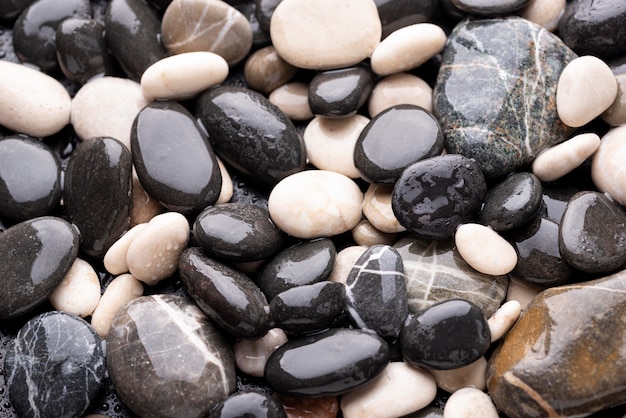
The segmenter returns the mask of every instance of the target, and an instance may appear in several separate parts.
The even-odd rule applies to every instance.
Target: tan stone
[[[612,105],[601,115],[602,119],[611,126],[615,127],[626,124],[626,73],[615,75],[618,85],[618,93],[616,98]]]
[[[292,82],[280,86],[270,93],[269,100],[281,110],[286,116],[295,121],[304,121],[312,119],[314,116],[308,102],[308,85],[301,82]]]
[[[481,390],[475,388],[467,387],[458,390],[449,397],[444,408],[443,415],[444,418],[499,418],[498,412],[494,404],[488,395]]]
[[[67,274],[61,282],[55,289],[49,297],[49,301],[55,309],[61,311],[76,315],[84,318],[91,315],[100,300],[101,288],[98,276],[93,267],[86,261],[79,258],[76,258]]]
[[[488,322],[490,330],[491,340],[493,342],[503,337],[510,329],[518,319],[521,313],[521,303],[515,300],[512,300],[505,303],[492,315],[488,318]]]
[[[597,150],[600,145],[600,139],[598,135],[594,133],[584,133],[573,137],[562,143],[544,150],[536,157],[532,164],[532,171],[542,182],[549,182],[557,180],[570,172],[579,166]]]
[[[364,219],[359,222],[352,230],[352,237],[357,245],[369,247],[375,245],[393,245],[397,240],[399,234],[395,233],[385,233],[375,228],[368,220]]]
[[[232,197],[234,193],[234,186],[230,175],[226,167],[221,160],[217,158],[218,165],[220,170],[222,181],[221,189],[216,204],[225,203],[229,202]]]
[[[564,11],[566,4],[566,0],[530,0],[528,4],[518,12],[518,15],[545,28],[545,29],[553,32],[558,29],[559,21]]]
[[[379,230],[386,233],[395,233],[404,232],[406,229],[399,223],[392,210],[391,201],[393,186],[384,185],[370,184],[364,196],[363,209],[363,214],[374,227]]]
[[[297,68],[282,59],[273,46],[267,46],[256,51],[247,58],[244,68],[244,78],[249,88],[267,95],[280,86],[291,80],[297,72]]]
[[[517,254],[513,246],[495,231],[488,227],[480,224],[467,223],[458,227],[455,233],[455,242],[458,251],[462,258],[473,268],[482,273],[492,275],[502,275],[510,273],[514,268],[517,263]]]
[[[600,146],[594,155],[592,160],[591,173],[593,181],[598,190],[602,192],[607,193],[617,202],[626,207],[626,125],[609,130],[601,139]]]
[[[358,245],[356,246],[350,246],[343,249],[336,254],[332,271],[328,279],[330,281],[346,284],[349,273],[356,262],[368,248],[367,246],[362,246]]]
[[[452,393],[465,387],[472,387],[481,390],[486,390],[486,379],[487,361],[485,357],[481,358],[465,366],[456,369],[446,370],[428,370],[434,377],[438,387],[443,390]]]
[[[142,284],[130,274],[123,274],[112,280],[107,287],[92,315],[91,324],[95,331],[102,337],[106,337],[110,329],[111,323],[114,317],[121,307],[126,303],[141,296],[144,290]]]
[[[147,226],[147,222],[136,225],[129,230],[112,245],[107,251],[104,257],[103,262],[105,268],[110,274],[117,275],[128,272],[128,265],[126,260],[129,246],[132,242]]]
[[[535,296],[545,289],[545,287],[515,277],[511,277],[506,296],[506,301],[515,301],[519,303],[522,310],[525,309]]]
[[[284,331],[279,328],[275,328],[268,331],[263,337],[256,339],[238,339],[233,346],[233,350],[237,367],[243,372],[252,376],[263,377],[265,365],[269,356],[277,349],[288,341],[288,339]]]
[[[133,178],[132,195],[133,201],[131,210],[130,223],[131,227],[143,223],[149,222],[152,218],[160,213],[164,210],[163,206],[146,192],[138,178],[135,168],[133,166]]]
[[[415,75],[404,73],[399,73],[382,78],[376,83],[370,96],[368,104],[368,111],[371,118],[375,117],[379,113],[386,109],[399,104],[414,104],[432,112],[433,92],[432,88],[423,80]]]

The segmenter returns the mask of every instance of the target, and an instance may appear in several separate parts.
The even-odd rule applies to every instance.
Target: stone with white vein
[[[56,310],[80,316],[84,318],[92,314],[99,302],[101,290],[99,279],[97,274],[91,265],[86,261],[80,258],[76,258],[67,274],[49,297],[49,301]]]
[[[564,176],[579,166],[588,158],[593,155],[600,145],[600,137],[594,133],[584,133],[573,137],[562,143],[544,150],[536,157],[532,164],[532,170],[539,180],[546,182],[554,181]]]
[[[144,290],[143,285],[130,274],[122,274],[113,279],[106,288],[98,304],[93,312],[91,320],[91,324],[100,337],[106,337],[108,333],[113,319],[116,314],[125,303],[142,296]]]

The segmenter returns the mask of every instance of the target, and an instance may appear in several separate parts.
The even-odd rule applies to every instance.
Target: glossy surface
[[[309,84],[309,105],[313,114],[331,117],[338,117],[351,115],[359,109],[365,102],[371,93],[373,86],[374,76],[370,69],[364,66],[357,66],[355,67],[325,71],[315,75]]]
[[[382,26],[382,38],[384,38],[392,32],[402,27],[414,24],[430,21],[434,18],[439,9],[439,3],[435,0],[375,0]]]
[[[213,409],[208,417],[211,418],[236,418],[240,417],[255,418],[288,418],[281,403],[277,399],[266,393],[258,391],[241,391],[232,395]]]
[[[462,11],[473,14],[486,15],[498,15],[511,13],[524,7],[531,0],[451,0],[452,5]]]

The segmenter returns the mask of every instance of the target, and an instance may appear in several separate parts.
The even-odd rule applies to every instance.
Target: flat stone
[[[564,11],[566,4],[566,0],[530,0],[525,7],[517,11],[517,15],[543,27],[548,31],[555,32],[558,28],[560,19]]]
[[[123,274],[113,279],[107,286],[91,316],[91,324],[97,334],[104,338],[108,335],[111,325],[113,319],[123,305],[143,295],[144,288],[142,284],[130,274]]]
[[[530,2],[527,0],[452,0],[451,3],[460,10],[468,13],[486,16],[507,14],[520,9]]]
[[[212,418],[229,418],[237,416],[246,416],[276,418],[287,418],[286,412],[279,400],[269,394],[258,391],[240,391],[233,394],[216,406],[207,417]]]
[[[279,328],[272,328],[263,336],[256,339],[237,339],[233,346],[234,353],[237,367],[246,374],[257,377],[263,377],[265,365],[269,356],[279,347],[287,342],[288,338],[284,331]]]
[[[370,117],[373,118],[381,112],[386,109],[393,106],[403,104],[411,104],[422,107],[427,111],[432,112],[433,106],[433,89],[421,78],[408,73],[399,73],[384,77],[376,82],[369,99],[368,110]]]
[[[479,389],[470,387],[460,389],[452,394],[448,399],[444,408],[443,418],[466,417],[474,415],[486,418],[497,418],[500,416],[497,409],[489,395]]]
[[[494,230],[484,225],[473,223],[467,223],[459,226],[456,231],[454,236],[457,249],[459,253],[467,263],[475,269],[482,273],[490,275],[504,275],[510,273],[514,268],[517,262],[517,254],[514,247],[510,244]]]
[[[602,119],[612,127],[616,127],[626,123],[626,96],[624,93],[626,90],[626,73],[616,74],[615,77],[618,84],[618,92],[615,101],[601,115]]]
[[[612,198],[623,206],[626,206],[626,167],[623,163],[626,152],[626,127],[618,127],[612,129],[603,136],[600,143],[600,146],[592,158],[591,173],[593,182],[600,192],[609,193]]]
[[[554,181],[564,176],[572,171],[579,166],[596,152],[600,145],[600,139],[598,135],[594,133],[582,133],[571,138],[562,143],[546,149],[539,154],[532,164],[532,170],[534,175],[544,182],[549,182]]]
[[[393,212],[392,205],[392,199],[393,187],[390,185],[382,185],[373,183],[369,185],[364,197],[362,212],[365,217],[375,228],[385,233],[398,233],[406,231],[406,228],[400,224]]]
[[[352,115],[363,106],[371,93],[374,81],[374,76],[369,67],[362,65],[352,67],[320,72],[313,77],[309,84],[309,88],[308,99],[311,110],[315,115],[340,118]]]
[[[308,85],[301,82],[290,82],[276,88],[269,94],[268,99],[275,105],[288,117],[293,121],[306,121],[314,117],[308,102]]]
[[[296,74],[297,68],[286,62],[277,52],[273,46],[268,46],[257,50],[250,55],[246,60],[244,68],[244,78],[249,88],[267,95],[277,88],[290,81]]]
[[[53,307],[57,310],[84,318],[92,315],[100,300],[101,292],[101,287],[98,275],[92,266],[86,261],[77,257],[71,267],[63,279],[48,298]]]

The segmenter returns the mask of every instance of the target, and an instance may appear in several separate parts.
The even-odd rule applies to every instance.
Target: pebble
[[[101,288],[99,278],[93,267],[86,261],[76,257],[71,267],[63,279],[48,298],[54,309],[84,318],[90,316],[100,301],[101,293]]]
[[[490,397],[480,389],[467,387],[460,389],[452,394],[448,399],[445,406],[443,416],[445,418],[499,418],[498,411]]]
[[[131,301],[142,296],[144,289],[142,284],[130,274],[123,274],[114,278],[107,286],[92,314],[90,323],[98,335],[104,338],[108,335],[111,325],[113,319],[122,306]]]
[[[530,0],[523,8],[517,11],[520,16],[543,27],[548,31],[555,32],[558,28],[560,19],[564,12],[566,5],[566,0]]]
[[[559,117],[566,125],[574,127],[581,127],[600,115],[614,103],[618,93],[618,86],[617,81],[608,65],[595,56],[587,55],[576,58],[566,65],[559,78],[557,89],[556,103]]]
[[[283,0],[255,0],[254,2],[256,6],[256,16],[260,25],[264,30],[269,32],[271,19],[275,10],[278,5]]]
[[[536,295],[545,289],[545,287],[532,283],[526,281],[515,277],[511,277],[506,297],[506,302],[512,301],[517,302],[521,305],[521,309],[524,310]],[[496,329],[490,325],[490,329]]]
[[[539,154],[532,164],[532,173],[543,182],[549,182],[557,180],[569,173],[578,167],[596,152],[600,145],[600,137],[594,133],[582,133],[571,138],[562,143],[546,149]]]
[[[110,377],[123,403],[134,413],[141,416],[166,416],[189,417],[207,415],[215,405],[227,398],[235,389],[235,364],[232,349],[212,323],[194,303],[180,296],[168,295],[153,295],[138,298],[124,305],[114,318],[107,339],[106,361]]]
[[[219,196],[216,204],[226,203],[230,201],[234,193],[234,189],[233,182],[228,170],[219,158],[217,158],[218,166],[219,166],[222,179],[222,184]]]
[[[0,142],[0,216],[7,220],[19,222],[50,213],[59,203],[62,195],[61,178],[61,163],[50,147],[44,142],[36,138],[21,136],[6,136]]]
[[[312,398],[290,397],[279,394],[277,394],[278,399],[282,402],[288,418],[336,418],[339,413],[339,402],[337,396],[324,396]]]
[[[529,3],[529,0],[451,0],[451,3],[460,10],[467,13],[488,16],[507,14],[518,10],[525,6]]]
[[[287,418],[286,412],[279,400],[266,393],[258,391],[240,391],[231,395],[215,407],[208,416],[210,418],[235,418],[243,416],[274,418]]]
[[[355,152],[355,145],[362,131],[368,124],[370,120],[366,117],[359,114],[355,114],[345,118],[337,119],[317,116],[307,124],[303,137],[309,162],[320,169],[342,174],[353,179],[360,178],[360,174],[355,165],[355,160],[353,156]]]
[[[104,343],[87,322],[73,315],[61,312],[52,311],[37,316],[29,320],[18,332],[14,343],[6,352],[4,360],[4,376],[8,388],[11,405],[19,417],[54,416],[80,417],[86,411],[91,402],[95,401],[106,374]]]
[[[490,275],[504,275],[510,273],[514,268],[517,262],[517,254],[513,246],[510,244],[494,230],[484,225],[473,223],[466,223],[459,226],[456,231],[454,236],[457,249],[459,253],[467,263],[479,272]]]
[[[418,67],[442,51],[445,45],[447,38],[445,32],[439,26],[429,23],[419,23],[398,29],[387,36],[373,51],[370,59],[373,72],[380,76],[388,75],[408,71]]]
[[[111,137],[121,141],[131,152],[131,129],[136,116],[149,103],[142,93],[140,84],[132,80],[116,77],[105,76],[91,81],[80,88],[75,95],[71,103],[71,124],[80,139],[87,140],[97,137]]]
[[[178,261],[189,240],[190,228],[187,219],[182,215],[176,212],[167,212],[154,217],[146,227],[137,233],[128,246],[126,261],[129,272],[138,280],[150,286],[157,284],[158,282],[171,276],[178,269]]]
[[[484,356],[467,365],[455,369],[447,370],[427,369],[436,381],[437,387],[451,394],[465,387],[471,387],[483,391],[486,389],[486,374],[488,362]]]
[[[269,95],[269,101],[279,108],[285,115],[293,121],[307,121],[314,117],[308,102],[308,84],[300,82],[294,81],[282,85],[274,89]]]
[[[146,69],[142,75],[140,81],[142,92],[148,100],[182,100],[192,98],[202,91],[213,86],[220,84],[226,79],[229,71],[228,63],[221,56],[211,52],[201,51],[182,53],[164,58],[156,62]]]
[[[306,0],[283,0],[273,13],[270,26],[271,41],[281,57],[294,66],[306,69],[323,70],[343,68],[356,64],[369,57],[381,38],[382,27],[375,2],[371,0],[348,0],[339,5],[334,0],[322,0],[312,3]]]
[[[626,127],[617,127],[608,131],[601,139],[600,146],[592,158],[591,171],[591,175],[593,182],[600,192],[608,193],[614,200],[623,206],[626,206],[626,165],[624,165],[624,158],[626,155],[626,141],[623,140],[626,136]]]
[[[388,344],[375,334],[355,329],[335,328],[317,334],[292,340],[281,346],[269,357],[265,370],[265,378],[270,387],[280,394],[299,397],[306,396],[335,396],[360,386],[378,375],[388,363],[390,358],[390,350]]]
[[[52,135],[58,132],[70,122],[70,110],[72,99],[63,85],[53,78],[32,68],[0,59],[0,88],[3,92],[0,98],[0,125],[17,132],[36,137],[44,137]]]
[[[492,343],[501,338],[508,332],[518,319],[521,313],[521,304],[516,300],[510,300],[505,303],[492,315],[488,319]]]
[[[335,258],[332,271],[328,280],[331,281],[346,284],[348,276],[353,266],[356,262],[368,248],[367,246],[353,245],[345,248],[338,252]]]
[[[363,194],[356,183],[344,175],[330,171],[320,170],[310,170],[294,174],[280,181],[270,193],[268,201],[269,213],[274,223],[283,231],[295,237],[306,239],[321,237],[329,237],[349,231],[361,221],[361,207],[363,200]],[[307,193],[301,193],[305,189]]]
[[[133,152],[133,162],[139,179],[147,193],[168,209],[186,214],[196,214],[217,201],[221,190],[222,179],[214,151],[207,137],[189,111],[178,102],[170,101],[152,102],[139,112],[133,124],[131,132],[131,148]]]
[[[432,112],[433,108],[433,89],[421,78],[412,74],[406,73],[398,73],[381,78],[375,84],[369,99],[368,106],[368,112],[371,118],[373,118],[384,110],[393,106],[403,104],[411,104],[421,107],[427,111]]]
[[[368,220],[364,219],[359,222],[352,230],[352,237],[356,244],[358,245],[367,247],[380,244],[385,245],[392,245],[398,240],[398,233],[388,233],[382,232],[375,228]]]
[[[149,196],[141,184],[139,180],[135,169],[133,167],[133,174],[132,179],[133,183],[132,188],[132,198],[133,200],[131,210],[131,220],[130,225],[133,227],[139,224],[149,222],[152,218],[160,213],[164,210],[163,206],[153,198]],[[225,182],[223,177],[222,189],[224,186]]]
[[[131,228],[110,246],[103,258],[103,263],[106,270],[113,275],[117,275],[128,272],[127,256],[128,250],[133,240],[148,226],[148,222],[137,225]]]
[[[102,258],[111,245],[130,228],[130,213],[132,202],[132,158],[128,149],[120,142],[113,138],[101,137],[80,143],[70,157],[65,174],[65,181],[63,199],[70,220],[79,229],[81,236],[80,249],[90,257]]]
[[[257,50],[251,54],[247,59],[244,68],[244,77],[248,87],[265,95],[269,94],[274,90],[290,81],[297,74],[297,68],[288,63],[281,57],[273,46],[268,46]]]
[[[442,130],[436,118],[429,112],[418,106],[405,104],[393,106],[376,115],[362,130],[354,146],[353,158],[355,166],[361,177],[370,183],[394,184],[407,167],[421,160],[439,155],[443,152],[444,140]]]
[[[602,119],[611,126],[615,127],[626,124],[626,96],[624,93],[626,90],[626,74],[623,73],[614,75],[618,84],[618,92],[615,101],[601,115]]]
[[[381,374],[366,384],[341,397],[341,410],[344,418],[364,418],[374,416],[380,418],[393,418],[403,416],[419,410],[427,406],[435,399],[437,388],[434,378],[425,370],[413,367],[403,362],[390,362],[383,370]]]
[[[353,115],[357,111],[365,104],[373,88],[374,76],[369,67],[362,65],[352,67],[320,72],[313,77],[309,83],[308,100],[311,110],[316,115],[340,118]]]
[[[12,226],[0,234],[0,253],[4,259],[0,266],[0,319],[4,320],[24,315],[46,300],[67,274],[78,255],[79,233],[70,223],[57,217],[46,216],[31,219]]]
[[[161,27],[162,41],[169,52],[174,55],[186,52],[201,51],[211,52],[222,56],[231,67],[243,60],[252,47],[253,36],[250,24],[244,15],[224,1],[218,0],[205,1],[201,0],[173,0],[166,9],[162,19]]]
[[[393,32],[403,27],[410,25],[434,20],[435,17],[439,10],[439,3],[435,0],[423,0],[416,2],[409,0],[387,0],[385,1],[376,1],[378,12],[382,25],[382,37],[383,39]]]
[[[372,183],[368,187],[364,196],[363,204],[362,208],[363,214],[372,225],[377,229],[385,233],[398,233],[406,231],[406,228],[400,224],[393,211],[392,206],[392,198],[393,186],[389,185],[381,185]]]
[[[257,339],[237,339],[233,346],[234,353],[237,367],[246,374],[257,377],[263,377],[265,365],[269,356],[279,347],[288,341],[288,337],[282,329],[278,328],[272,328],[263,336]]]

